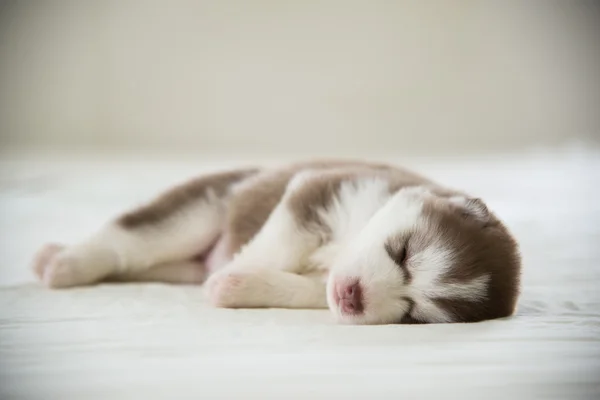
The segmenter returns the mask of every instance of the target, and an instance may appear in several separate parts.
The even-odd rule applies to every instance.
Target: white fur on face
[[[408,284],[403,270],[390,257],[385,249],[385,244],[389,237],[406,234],[431,228],[423,212],[424,201],[432,194],[422,187],[400,189],[368,222],[357,237],[345,246],[332,268],[328,282],[327,293],[329,307],[340,322],[360,324],[398,323],[409,310],[413,318],[429,322],[452,322],[452,316],[437,306],[431,299],[438,298],[477,300],[483,296],[490,276],[484,276],[467,283],[442,283],[441,278],[452,267],[454,260],[453,250],[444,245],[442,238],[438,237],[416,252],[411,254],[407,264],[412,278]],[[343,285],[357,280],[361,283],[364,311],[359,314],[351,315],[342,313],[334,298],[335,285]],[[411,310],[411,301],[414,305]]]
[[[370,178],[362,180],[343,182],[337,195],[333,200],[331,205],[320,213],[320,217],[331,230],[331,239],[328,243],[321,247],[310,256],[310,264],[318,269],[327,270],[334,264],[339,254],[344,252],[344,248],[353,238],[357,237],[372,217],[390,198],[387,182],[381,179]]]
[[[356,238],[348,244],[332,268],[328,283],[327,294],[330,308],[341,322],[373,324],[378,323],[398,322],[411,305],[406,299],[409,294],[405,281],[404,273],[389,256],[385,249],[385,242],[389,236],[403,232],[408,232],[416,228],[420,221],[425,193],[419,190],[408,188],[398,192],[374,215]],[[333,292],[336,284],[342,284],[357,279],[360,283],[363,294],[364,313],[358,315],[345,315],[340,312],[339,308],[335,303]]]

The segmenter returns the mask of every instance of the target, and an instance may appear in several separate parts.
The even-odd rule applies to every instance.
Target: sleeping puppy
[[[175,187],[138,209],[125,213],[82,242],[71,246],[48,244],[34,258],[33,269],[47,287],[62,288],[92,284],[102,281],[156,281],[170,283],[205,284],[209,302],[217,307],[240,308],[272,307],[283,308],[329,308],[338,322],[356,324],[473,322],[510,316],[514,311],[519,293],[521,261],[517,244],[511,234],[481,200],[442,186],[411,171],[390,165],[345,161],[313,161],[272,169],[249,168],[206,175]]]

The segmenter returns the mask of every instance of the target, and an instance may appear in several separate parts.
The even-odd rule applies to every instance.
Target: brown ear
[[[450,202],[456,206],[464,218],[471,218],[481,223],[485,226],[490,222],[491,218],[490,212],[488,208],[482,200],[478,198],[472,198],[464,196],[453,196],[449,198]]]

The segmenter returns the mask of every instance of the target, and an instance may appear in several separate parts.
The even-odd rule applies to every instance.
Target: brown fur
[[[252,184],[238,190],[229,202],[227,220],[225,229],[229,236],[228,249],[231,254],[234,254],[256,234],[266,222],[270,214],[279,202],[283,195],[288,182],[293,176],[295,172],[286,170],[274,173],[266,174],[262,174],[253,179]]]
[[[490,275],[486,299],[476,302],[462,300],[439,298],[431,299],[440,307],[451,314],[456,322],[472,322],[509,316],[513,313],[519,293],[520,279],[520,256],[517,244],[504,225],[489,211],[483,220],[479,215],[469,215],[467,210],[458,210],[454,207],[440,202],[427,203],[424,210],[431,226],[424,235],[435,235],[447,243],[449,247],[458,252],[453,266],[441,279],[447,283],[465,283],[486,274]]]
[[[235,183],[247,178],[259,171],[256,169],[242,169],[240,170],[230,171],[211,174],[197,178],[185,183],[178,185],[161,195],[153,201],[131,212],[125,214],[118,218],[117,223],[128,229],[134,229],[157,224],[167,219],[175,213],[181,210],[193,202],[206,198],[210,192],[220,198],[228,194],[230,187]]]

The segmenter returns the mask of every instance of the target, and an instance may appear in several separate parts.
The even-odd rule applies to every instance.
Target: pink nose
[[[338,287],[338,295],[340,300],[339,303],[343,312],[353,314],[360,313],[363,311],[362,292],[359,282],[356,282],[349,285],[342,285]]]

